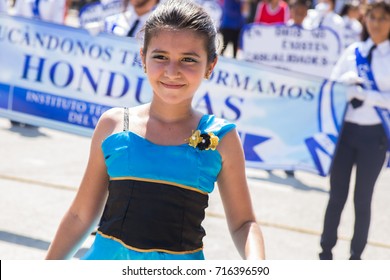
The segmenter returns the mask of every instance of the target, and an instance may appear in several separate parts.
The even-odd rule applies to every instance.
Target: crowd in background
[[[221,2],[223,12],[220,31],[224,38],[225,43],[232,42],[234,47],[234,56],[238,55],[236,45],[241,30],[245,24],[256,23],[276,25],[274,24],[284,24],[290,26],[294,25],[306,29],[312,29],[320,27],[327,27],[333,30],[336,34],[341,42],[342,46],[346,47],[352,43],[360,40],[362,29],[362,24],[365,4],[367,0],[284,0],[263,0],[257,1],[243,0],[239,1],[235,0],[225,0]],[[235,35],[234,39],[231,39],[233,33]]]
[[[299,26],[306,29],[313,29],[321,26],[331,28],[337,35],[345,48],[352,43],[360,40],[362,29],[362,23],[365,5],[369,0],[193,0],[209,7],[210,3],[218,5],[219,9],[214,9],[211,5],[213,13],[217,10],[218,29],[223,39],[221,54],[226,55],[226,46],[232,45],[233,49],[232,55],[236,58],[239,47],[238,43],[240,34],[244,25],[252,23],[271,24],[282,24]],[[162,0],[104,0],[98,1],[86,0],[0,0],[0,12],[7,12],[12,15],[17,15],[32,18],[37,18],[61,24],[68,24],[94,30],[94,32],[109,32],[121,36],[135,36],[151,12]],[[81,17],[85,7],[98,3],[112,9],[106,12],[100,22],[96,22],[84,24]],[[76,20],[67,21],[69,11]],[[80,16],[78,21],[76,15]]]

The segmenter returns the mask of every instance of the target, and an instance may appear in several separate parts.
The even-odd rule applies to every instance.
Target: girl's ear
[[[142,62],[145,66],[145,56],[143,50],[143,48],[140,48],[140,54],[142,61]]]
[[[142,67],[145,74],[146,72],[146,60],[143,50],[143,48],[140,49],[140,54],[142,62]]]
[[[213,61],[213,63],[212,61],[209,67],[210,71],[212,72],[218,61],[218,56],[216,56]]]
[[[216,64],[217,64],[218,58],[218,56],[216,56],[214,60],[211,62],[207,68],[205,75],[205,79],[207,79],[207,81],[210,77]]]

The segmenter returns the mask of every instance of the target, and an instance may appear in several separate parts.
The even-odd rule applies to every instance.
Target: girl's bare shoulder
[[[124,108],[116,108],[116,107],[108,110],[103,113],[100,117],[95,129],[94,135],[100,139],[101,140],[105,139],[106,138],[110,135],[118,132],[123,130]]]

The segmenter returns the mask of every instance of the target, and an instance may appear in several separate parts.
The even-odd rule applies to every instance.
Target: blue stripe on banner
[[[323,98],[323,94],[325,85],[327,84],[327,80],[324,80],[320,88],[318,99],[319,99],[318,106],[318,111],[317,109],[318,117],[317,115],[319,131],[321,132],[325,131],[324,130],[322,123],[322,118],[321,101]]]
[[[331,113],[333,122],[335,126],[337,133],[338,134],[341,128],[342,123],[344,118],[341,118],[343,119],[338,118],[336,110],[336,106],[334,106],[335,102],[335,97],[334,90],[335,82],[332,82],[330,91],[331,103],[332,106],[330,106]],[[341,121],[339,123],[338,120],[339,120]]]
[[[317,139],[314,137],[310,137],[305,139],[305,143],[311,156],[318,171],[320,176],[326,176],[329,170],[330,165],[332,158],[332,154],[337,141],[336,136],[328,134],[321,134],[323,135],[318,135]]]
[[[110,107],[95,103],[87,102],[84,100],[76,99],[40,92],[27,89],[16,87],[14,91],[12,106],[13,111],[24,113],[57,121],[94,129],[98,120],[102,113],[110,108]]]
[[[10,86],[9,86],[5,84],[0,84],[0,108],[2,108],[7,109],[8,107],[9,94],[10,90]]]
[[[265,137],[260,135],[256,135],[248,133],[246,133],[243,142],[244,152],[246,161],[252,161],[263,162],[263,161],[255,151],[254,148],[258,145],[270,139],[269,137]]]

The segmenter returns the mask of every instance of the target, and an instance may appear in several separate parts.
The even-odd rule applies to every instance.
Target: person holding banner
[[[363,42],[354,43],[347,48],[337,63],[332,74],[332,78],[351,85],[347,93],[351,101],[345,115],[345,120],[333,160],[330,175],[330,194],[324,220],[324,225],[320,243],[322,251],[319,255],[320,259],[332,259],[332,249],[337,243],[337,230],[342,212],[348,195],[352,168],[356,165],[356,180],[354,193],[355,222],[350,253],[350,260],[360,259],[367,242],[371,215],[371,205],[374,187],[385,161],[387,151],[389,147],[390,125],[389,113],[390,105],[390,5],[388,0],[372,1],[367,7],[365,18],[365,30],[366,35]]]
[[[292,0],[289,2],[290,14],[290,18],[287,22],[286,25],[288,26],[292,26],[303,27],[303,22],[307,15],[310,6],[310,2],[307,0]]]
[[[244,154],[235,125],[212,115],[204,115],[192,107],[192,100],[203,79],[209,78],[217,62],[216,45],[217,32],[209,15],[200,6],[189,0],[169,0],[158,6],[144,25],[144,42],[140,52],[144,68],[153,92],[153,97],[150,103],[131,108],[113,108],[103,114],[97,125],[91,142],[90,159],[76,197],[62,221],[47,254],[47,259],[61,259],[71,257],[101,215],[99,226],[94,243],[83,259],[204,259],[202,238],[206,234],[201,224],[208,204],[208,196],[217,181],[232,238],[242,257],[246,259],[265,259],[262,233],[254,215],[245,174]]]
[[[342,51],[344,48],[344,22],[341,16],[334,11],[335,5],[336,0],[318,0],[318,4],[316,5],[314,9],[309,9],[307,16],[304,21],[303,25],[305,29],[328,28],[332,30],[338,38],[340,42],[340,47]]]
[[[340,13],[344,21],[345,26],[344,39],[344,48],[348,47],[350,44],[355,42],[360,41],[363,27],[360,21],[361,14],[360,9],[360,4],[359,0],[354,0],[345,4],[342,9]]]

